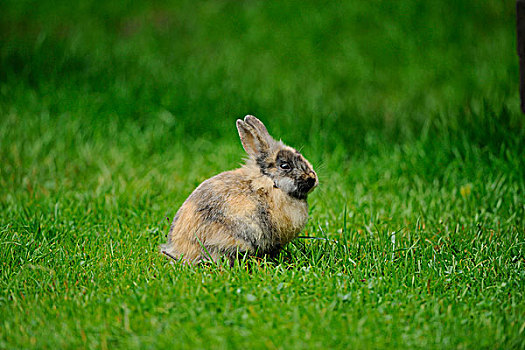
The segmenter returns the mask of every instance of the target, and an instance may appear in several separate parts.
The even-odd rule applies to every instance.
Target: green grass
[[[227,1],[127,3],[85,2],[2,1],[0,21],[0,348],[505,348],[525,348],[525,126],[519,108],[514,1],[384,1],[312,2]],[[237,266],[178,266],[157,252],[165,239],[171,218],[189,193],[205,178],[237,166],[244,155],[234,125],[235,119],[250,113],[264,120],[272,134],[302,151],[318,171],[321,186],[310,196],[310,219],[303,234],[328,240],[297,240],[288,245],[277,261],[241,261]]]

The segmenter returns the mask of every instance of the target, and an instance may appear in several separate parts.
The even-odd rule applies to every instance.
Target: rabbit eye
[[[284,162],[280,164],[280,168],[284,170],[290,170],[291,168],[290,164],[286,162]]]

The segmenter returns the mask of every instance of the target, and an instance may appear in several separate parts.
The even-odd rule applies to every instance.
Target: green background
[[[245,1],[111,2],[19,1],[3,0],[0,11],[0,348],[525,348],[525,183],[525,130],[519,107],[514,1]],[[248,113],[263,119],[271,134],[298,149],[312,162],[320,178],[320,187],[310,195],[310,220],[302,234],[329,240],[298,239],[287,246],[277,261],[244,260],[235,266],[175,266],[157,252],[176,210],[199,183],[215,174],[239,166],[244,155],[233,123]]]

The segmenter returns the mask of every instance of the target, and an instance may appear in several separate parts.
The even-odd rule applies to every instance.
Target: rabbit
[[[256,256],[276,256],[282,247],[296,237],[306,224],[308,216],[307,196],[318,186],[318,177],[312,166],[298,151],[271,137],[263,123],[254,116],[248,115],[243,120],[237,119],[236,124],[242,145],[248,156],[244,165],[238,169],[224,172],[202,182],[186,200],[177,212],[170,227],[167,243],[161,247],[163,253],[177,260],[192,264],[210,260],[217,261],[224,256],[230,259],[231,264],[240,253]]]

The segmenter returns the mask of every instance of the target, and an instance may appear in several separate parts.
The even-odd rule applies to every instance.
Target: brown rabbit
[[[240,253],[247,253],[251,255],[275,255],[304,228],[308,215],[307,195],[318,185],[318,178],[310,163],[296,150],[271,137],[263,123],[253,116],[249,115],[242,120],[238,119],[236,123],[242,144],[249,157],[241,168],[216,175],[200,184],[183,204],[174,217],[170,230],[167,244],[162,246],[163,252],[169,256],[192,263],[196,263],[208,259],[217,260],[222,256],[226,256],[232,261]]]

